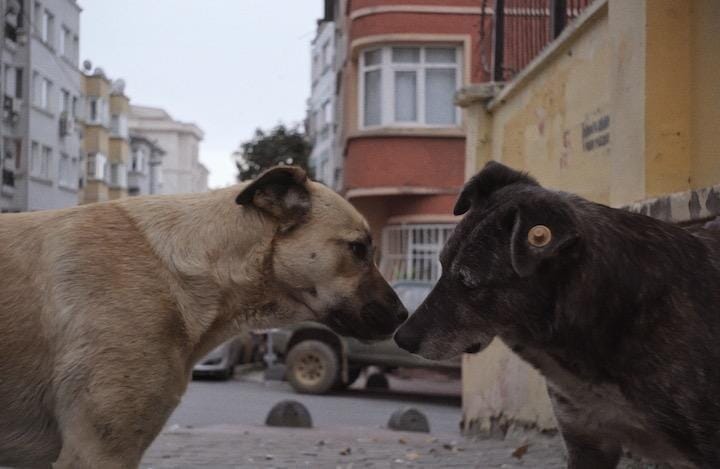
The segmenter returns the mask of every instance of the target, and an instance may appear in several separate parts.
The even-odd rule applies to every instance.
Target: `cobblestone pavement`
[[[538,437],[518,440],[471,440],[449,435],[396,432],[384,429],[337,427],[318,429],[292,429],[257,426],[224,425],[199,428],[172,427],[163,432],[149,450],[142,464],[142,468],[194,468],[198,467],[219,468],[384,468],[426,467],[501,468],[532,468],[545,469],[565,467],[562,446],[559,438]]]

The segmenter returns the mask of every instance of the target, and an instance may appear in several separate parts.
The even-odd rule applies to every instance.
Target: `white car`
[[[247,348],[252,346],[249,337],[241,335],[233,338],[223,343],[214,349],[199,361],[193,368],[193,377],[213,377],[226,380],[233,376],[235,366],[248,360],[252,350]]]

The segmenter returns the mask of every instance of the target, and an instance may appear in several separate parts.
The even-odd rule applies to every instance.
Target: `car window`
[[[400,299],[410,313],[414,312],[428,295],[431,289],[431,286],[419,285],[398,285],[394,287]]]

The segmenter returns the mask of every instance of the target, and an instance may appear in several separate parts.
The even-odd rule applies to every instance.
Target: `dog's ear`
[[[454,215],[461,215],[465,213],[475,204],[479,201],[488,197],[495,191],[511,184],[522,183],[530,185],[539,185],[535,179],[525,173],[514,170],[504,165],[494,161],[489,161],[480,172],[471,178],[464,186],[453,210]]]
[[[566,252],[580,237],[574,220],[567,212],[558,207],[525,207],[517,209],[512,230],[510,247],[512,267],[520,277],[528,277],[536,271],[542,262],[558,257],[562,253]]]
[[[307,185],[307,174],[303,169],[293,166],[276,166],[265,171],[240,192],[236,199],[237,204],[245,206],[253,206],[267,213],[281,221],[281,226],[286,229],[302,221],[309,214],[311,203],[310,194]]]

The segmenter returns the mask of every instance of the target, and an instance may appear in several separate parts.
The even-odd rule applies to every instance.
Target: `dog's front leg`
[[[602,439],[583,423],[577,421],[578,413],[582,411],[576,408],[568,401],[548,387],[548,392],[551,398],[556,418],[566,447],[568,460],[568,469],[616,469],[622,454],[622,446],[615,442]]]

